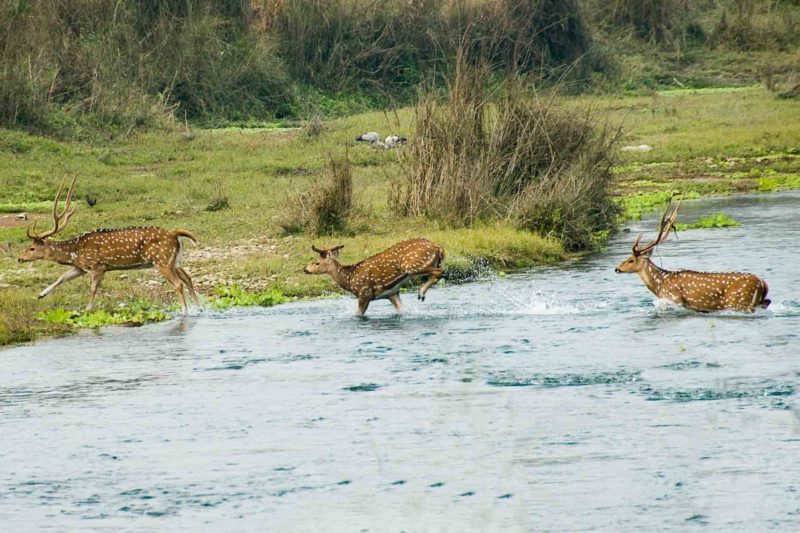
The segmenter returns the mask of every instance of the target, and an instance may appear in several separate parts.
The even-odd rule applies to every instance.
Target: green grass
[[[763,177],[758,179],[758,190],[761,192],[771,192],[786,189],[800,189],[800,174],[796,174],[794,175],[788,175],[778,176],[776,175]]]
[[[403,168],[402,152],[380,151],[352,142],[357,134],[372,130],[412,135],[410,109],[390,113],[374,112],[329,121],[320,137],[310,140],[297,129],[277,127],[193,131],[190,137],[179,131],[138,134],[127,140],[98,144],[63,142],[0,128],[0,204],[39,215],[41,230],[48,226],[49,203],[64,174],[77,172],[76,213],[61,239],[97,228],[148,225],[193,230],[201,245],[185,247],[184,265],[211,306],[278,304],[284,300],[342,293],[327,276],[304,275],[301,270],[316,257],[310,246],[345,244],[340,258],[346,263],[359,261],[406,237],[426,236],[446,247],[446,266],[467,279],[486,267],[501,271],[559,262],[570,257],[557,240],[513,228],[513,223],[501,221],[465,229],[449,229],[429,220],[400,218],[387,207],[390,185]],[[661,209],[671,194],[692,198],[704,195],[800,187],[800,107],[794,102],[779,100],[757,88],[722,92],[684,92],[667,96],[579,97],[575,101],[609,109],[609,121],[623,124],[624,145],[650,144],[654,149],[645,153],[621,152],[615,170],[625,218],[636,218],[648,210]],[[66,267],[50,263],[16,264],[16,257],[27,241],[24,225],[0,226],[0,344],[31,341],[40,335],[64,334],[79,325],[128,320],[135,301],[145,302],[147,308],[171,314],[176,302],[174,291],[152,270],[108,273],[96,301],[102,314],[75,313],[88,301],[88,275],[64,285],[43,300],[34,296],[58,277]],[[359,216],[344,235],[321,238],[283,234],[275,219],[291,193],[306,190],[323,169],[329,154],[346,154],[351,158]],[[229,206],[214,212],[206,208],[223,191]],[[98,199],[93,209],[84,200],[88,194]]]

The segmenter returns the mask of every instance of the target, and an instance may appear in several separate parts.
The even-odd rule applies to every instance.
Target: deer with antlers
[[[64,209],[59,213],[58,208],[66,179],[62,181],[55,198],[52,213],[54,221],[53,228],[41,233],[35,233],[36,222],[28,228],[27,235],[33,242],[18,259],[20,263],[42,259],[73,267],[38,294],[39,299],[45,297],[61,284],[79,277],[89,272],[91,276],[90,294],[87,309],[91,310],[97,290],[105,273],[112,270],[124,270],[155,267],[175,288],[183,313],[188,312],[183,289],[188,290],[195,303],[199,306],[199,299],[194,289],[191,278],[181,265],[181,238],[187,238],[196,244],[196,240],[191,232],[184,230],[167,230],[151,227],[138,227],[114,229],[101,229],[86,233],[69,240],[57,242],[49,240],[51,236],[63,230],[76,210],[70,209],[71,199],[77,177],[75,175],[66,194]]]
[[[764,280],[752,274],[740,272],[712,273],[685,270],[671,271],[660,268],[651,261],[650,257],[654,249],[668,238],[677,217],[681,202],[670,212],[671,200],[662,217],[657,238],[649,243],[640,246],[641,234],[636,240],[633,246],[632,254],[614,270],[618,273],[637,273],[649,290],[658,297],[696,311],[732,310],[753,312],[758,307],[767,308],[771,302],[767,297],[768,285]]]
[[[338,260],[339,251],[343,244],[329,249],[322,249],[312,246],[312,250],[320,255],[320,258],[308,265],[304,271],[308,274],[328,274],[344,289],[355,295],[358,300],[358,316],[364,315],[371,301],[384,298],[389,299],[398,312],[402,311],[402,305],[398,292],[414,276],[428,276],[418,291],[418,299],[425,301],[426,291],[444,275],[443,265],[445,253],[442,247],[429,240],[420,238],[400,242],[377,254],[352,265],[341,265]]]

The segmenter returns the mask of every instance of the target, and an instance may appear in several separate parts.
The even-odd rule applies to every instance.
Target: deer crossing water
[[[377,254],[352,265],[343,265],[338,261],[339,251],[344,246],[340,245],[329,249],[323,249],[312,246],[313,251],[319,254],[320,258],[308,265],[304,271],[309,274],[328,274],[344,289],[355,295],[358,300],[358,316],[364,315],[371,301],[388,298],[399,313],[402,309],[399,293],[403,286],[414,276],[424,276],[428,278],[418,290],[418,299],[424,301],[427,291],[442,277],[445,252],[442,247],[426,239],[411,239],[400,242]]]
[[[694,218],[721,209],[742,224],[739,228],[686,230],[674,246],[660,246],[650,259],[657,265],[722,271],[746,268],[770,276],[772,305],[755,313],[698,313],[655,298],[637,279],[616,275],[612,268],[630,253],[632,240],[625,232],[612,236],[603,250],[560,265],[430,289],[425,302],[406,297],[401,315],[386,302],[371,305],[367,319],[353,319],[353,299],[302,300],[275,307],[210,311],[140,328],[108,328],[0,351],[0,429],[0,528],[4,531],[164,530],[169,531],[456,531],[798,531],[800,381],[797,376],[800,339],[800,292],[795,245],[800,239],[800,192],[685,201],[681,212]],[[660,217],[631,222],[633,232],[654,230]]]
[[[768,285],[764,280],[752,274],[741,272],[699,272],[690,270],[670,271],[657,266],[650,259],[654,249],[666,240],[673,228],[682,202],[679,202],[671,213],[669,203],[660,222],[658,237],[649,243],[640,246],[641,234],[633,245],[632,254],[614,270],[618,273],[637,273],[648,289],[658,297],[693,310],[704,311],[732,310],[753,312],[757,307],[767,308],[771,302],[767,297]]]

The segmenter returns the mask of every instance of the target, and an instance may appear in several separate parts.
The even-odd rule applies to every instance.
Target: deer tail
[[[189,239],[197,246],[198,242],[194,234],[187,230],[178,229],[180,230],[175,230],[175,233],[177,237],[185,237]]]
[[[770,305],[771,301],[771,300],[767,298],[768,293],[769,289],[768,285],[766,281],[762,280],[763,285],[763,289],[762,298],[759,306],[765,309]]]

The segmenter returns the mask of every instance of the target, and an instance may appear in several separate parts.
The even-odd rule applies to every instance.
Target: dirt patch
[[[10,228],[23,227],[42,217],[38,216],[28,215],[26,217],[22,217],[18,215],[14,215],[10,216],[6,216],[0,217],[0,228]]]

